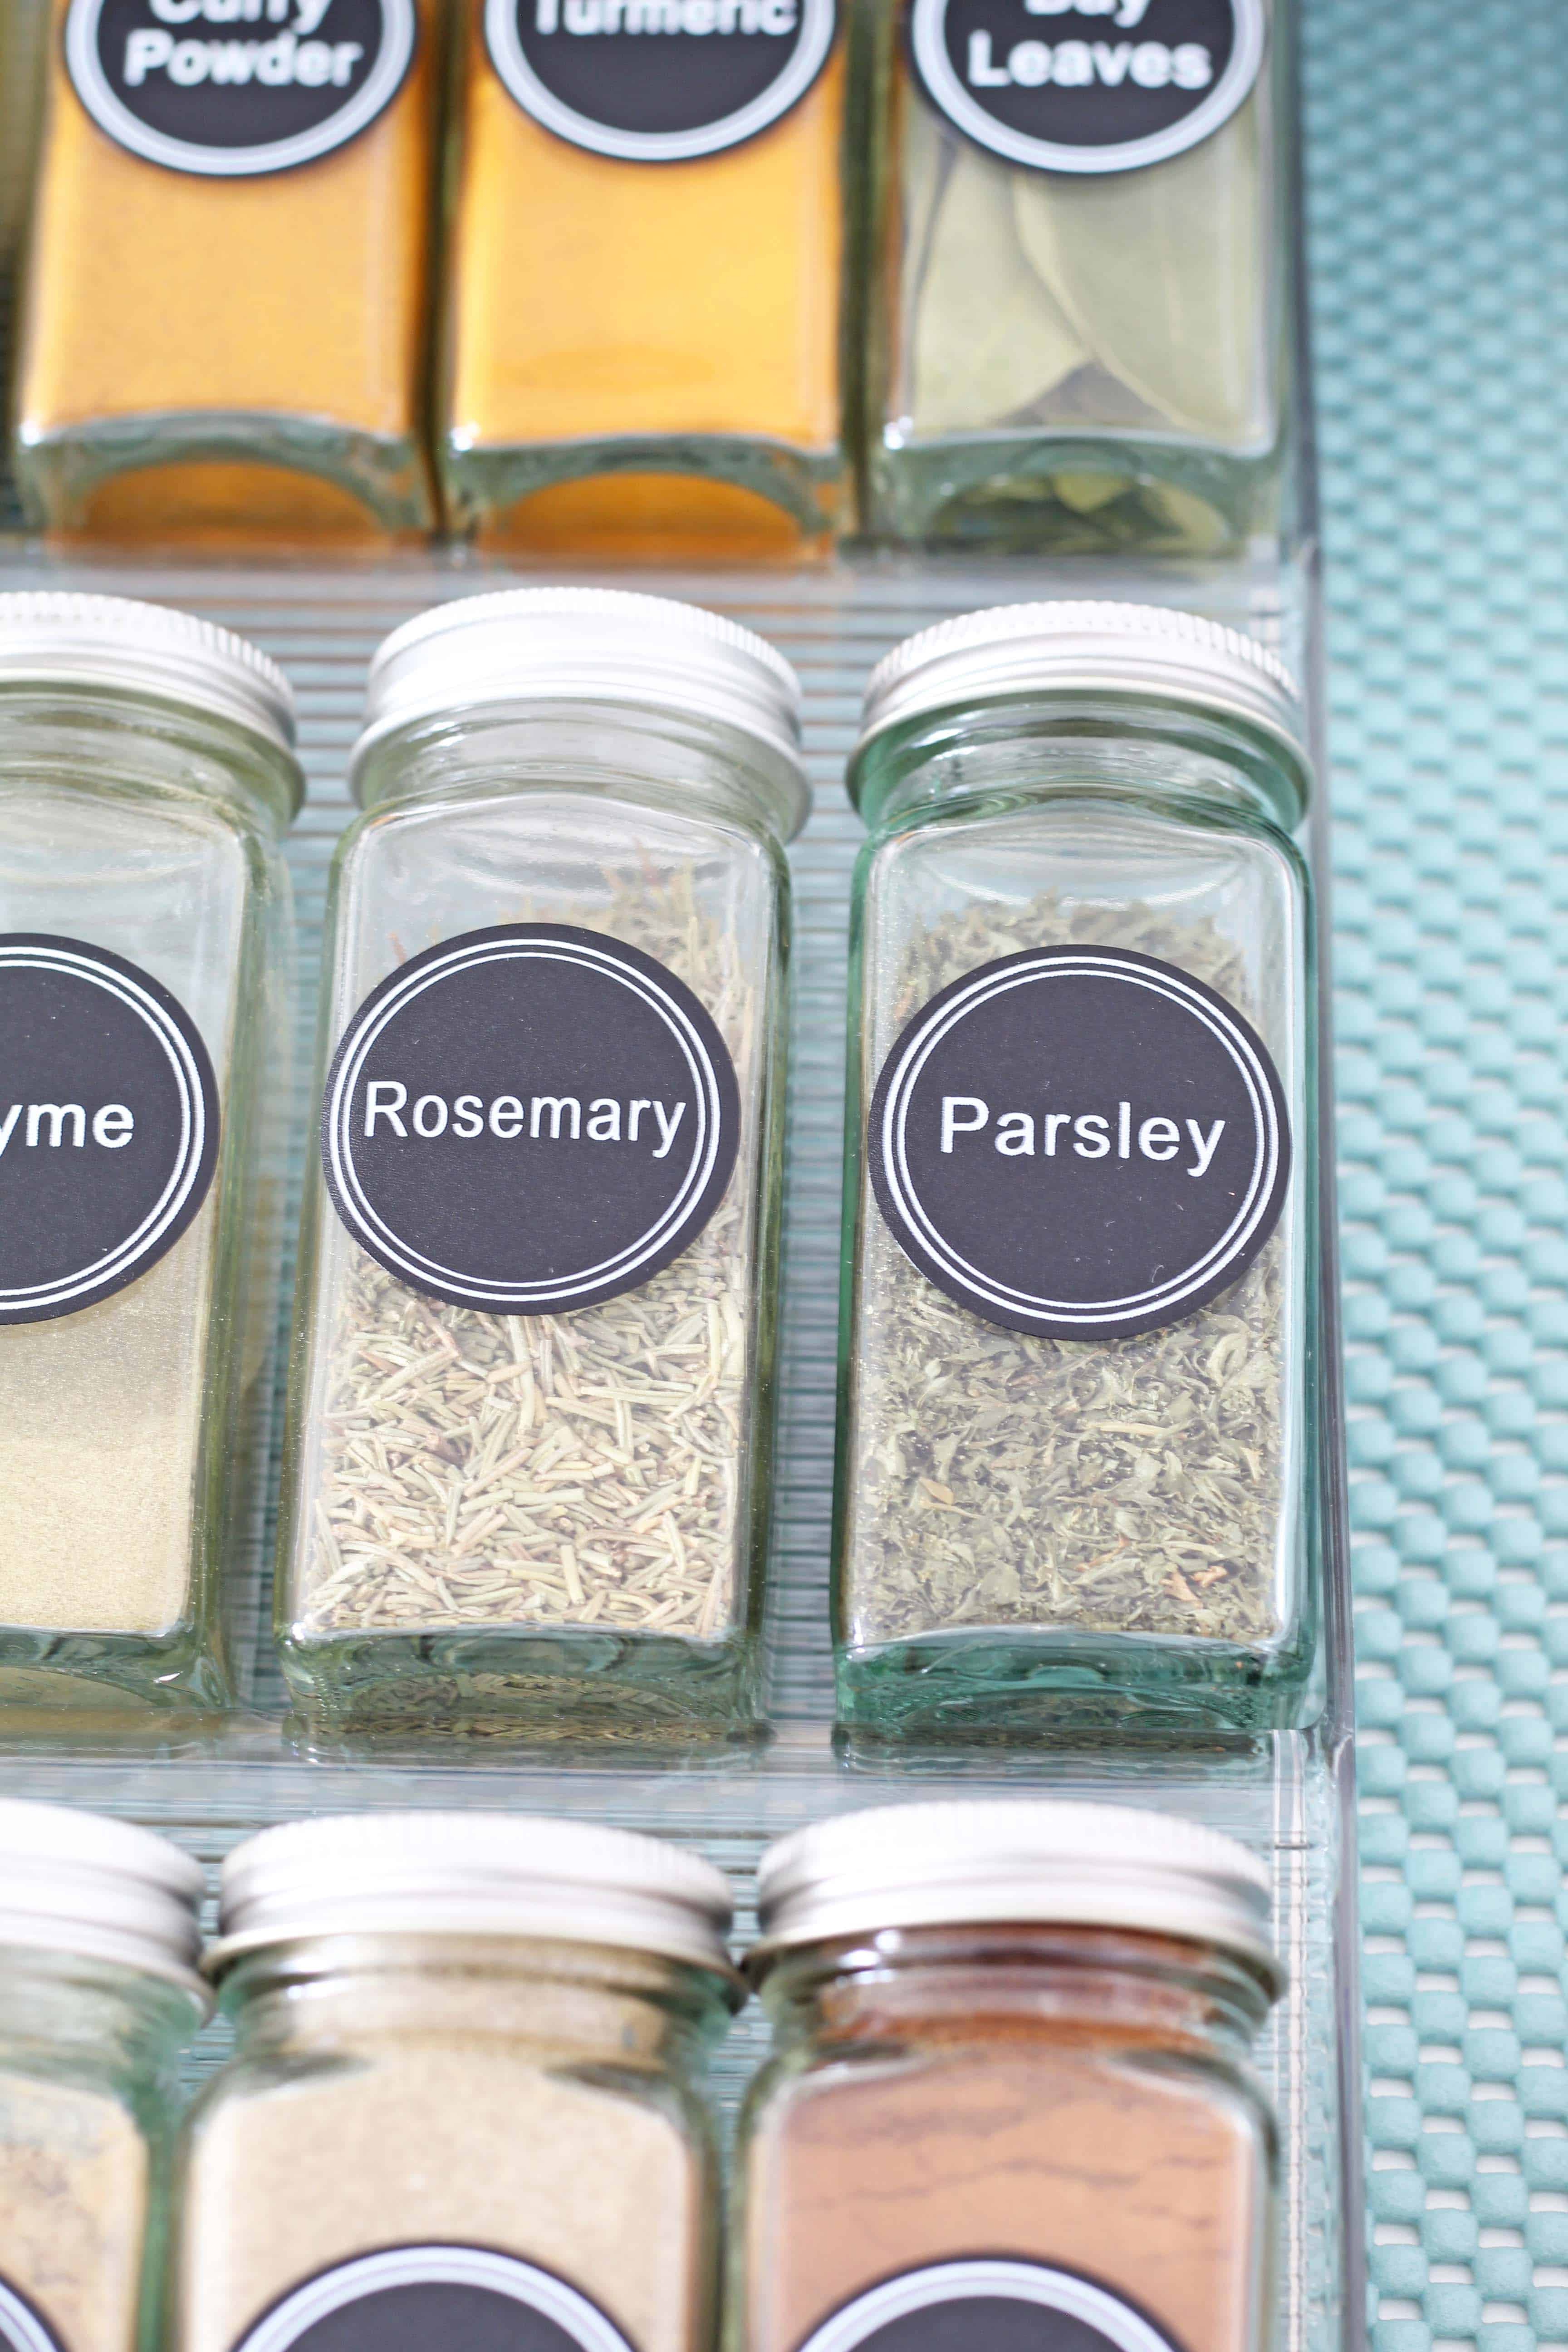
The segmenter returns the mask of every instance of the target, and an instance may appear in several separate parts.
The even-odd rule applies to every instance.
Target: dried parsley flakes
[[[1284,1472],[1284,1237],[1277,1233],[1233,1287],[1187,1318],[1139,1337],[1081,1342],[1004,1329],[951,1299],[910,1263],[873,1206],[864,1225],[847,1502],[846,1600],[851,1642],[868,1647],[981,1627],[1183,1637],[1248,1647],[1279,1633],[1276,1560]],[[1243,960],[1210,921],[1179,925],[1150,906],[1069,909],[1047,893],[1015,908],[987,903],[940,919],[912,944],[900,975],[895,1032],[951,982],[1024,948],[1089,944],[1132,950],[1177,967],[1247,1011]]]

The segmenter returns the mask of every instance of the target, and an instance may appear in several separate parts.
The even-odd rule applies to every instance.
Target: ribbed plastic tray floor
[[[1568,2341],[1568,2093],[1560,1792],[1568,1791],[1568,1160],[1562,1056],[1568,967],[1568,26],[1562,0],[1496,0],[1456,12],[1451,0],[1310,0],[1307,22],[1311,220],[1329,570],[1331,734],[1336,772],[1341,1129],[1356,1575],[1373,2262],[1379,2352],[1465,2344],[1507,2352]]]

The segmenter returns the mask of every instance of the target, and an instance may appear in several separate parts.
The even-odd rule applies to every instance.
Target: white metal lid
[[[284,671],[247,640],[190,614],[153,604],[75,591],[36,590],[0,593],[0,681],[99,687],[133,691],[219,717],[257,735],[288,760],[293,772],[295,807],[302,797],[303,782],[294,761],[297,704]]]
[[[1182,1817],[1112,1805],[1026,1799],[903,1804],[851,1813],[799,1831],[771,1846],[763,1857],[759,1878],[760,1955],[765,1961],[786,1948],[902,1927],[969,1924],[1074,1924],[1158,1934],[1217,1947],[1252,1962],[1277,1986],[1283,1980],[1268,1937],[1269,1878],[1261,1862],[1232,1838]]]
[[[732,1975],[725,1937],[733,1914],[731,1888],[723,1874],[699,1857],[663,1841],[592,1823],[533,1816],[426,1811],[321,1817],[271,1828],[235,1848],[223,1865],[219,1942],[207,1955],[207,1970],[216,1976],[247,1952],[328,1936],[431,1935],[516,1937],[624,1948]]]
[[[201,1943],[197,1915],[206,1885],[199,1864],[167,1841],[132,1824],[50,1804],[0,1799],[0,1945],[51,1951],[108,1963],[168,1980],[205,2005],[207,1997],[197,1969]]]
[[[1286,665],[1251,635],[1184,611],[1128,603],[1064,600],[992,608],[938,624],[897,646],[875,668],[868,684],[850,784],[869,742],[890,728],[942,709],[1031,693],[1135,692],[1242,719],[1272,739],[1306,788],[1310,774],[1300,691]]]
[[[644,593],[546,585],[455,599],[416,617],[386,637],[371,661],[363,730],[353,752],[352,772],[356,786],[368,754],[387,735],[412,723],[476,705],[572,701],[655,708],[734,729],[755,743],[781,793],[781,832],[789,839],[805,821],[810,800],[800,750],[801,687],[790,663],[762,637],[703,608]]]

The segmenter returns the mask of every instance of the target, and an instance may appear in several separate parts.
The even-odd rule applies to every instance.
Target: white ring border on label
[[[1215,1265],[1242,1254],[1272,1199],[1280,1160],[1280,1137],[1274,1094],[1257,1053],[1246,1037],[1177,974],[1162,975],[1104,952],[1079,958],[1044,950],[1045,960],[980,973],[943,1005],[939,1017],[905,1046],[884,1102],[880,1136],[876,1139],[885,1182],[903,1218],[929,1256],[960,1285],[1000,1307],[1058,1322],[1101,1325],[1173,1307],[1211,1279]],[[1220,1238],[1175,1280],[1135,1295],[1089,1305],[1047,1300],[998,1283],[963,1259],[925,1214],[907,1160],[907,1123],[910,1096],[930,1054],[955,1025],[990,997],[1056,977],[1115,977],[1120,983],[1143,986],[1196,1015],[1228,1053],[1252,1103],[1256,1136],[1253,1170],[1243,1202]]]
[[[287,2352],[309,2328],[352,2303],[374,2294],[403,2286],[434,2284],[476,2287],[501,2295],[556,2324],[587,2352],[631,2352],[626,2337],[598,2308],[565,2283],[518,2258],[483,2248],[457,2246],[392,2248],[351,2260],[305,2283],[268,2311],[240,2340],[236,2352]]]
[[[183,1108],[179,1151],[172,1172],[154,1205],[125,1241],[88,1268],[52,1283],[0,1289],[0,1313],[26,1306],[48,1313],[83,1292],[96,1292],[120,1276],[126,1264],[154,1250],[162,1235],[182,1213],[201,1171],[205,1152],[206,1112],[201,1069],[187,1042],[163,1005],[128,975],[99,963],[87,950],[77,955],[60,949],[0,947],[0,973],[22,968],[63,971],[99,986],[133,1011],[152,1032],[173,1066]]]
[[[1231,0],[1237,36],[1226,68],[1207,98],[1181,121],[1140,140],[1105,147],[1069,146],[1036,139],[999,122],[972,99],[953,70],[944,40],[948,0],[916,0],[910,21],[910,40],[920,74],[931,97],[949,120],[970,138],[1003,158],[1035,169],[1080,174],[1102,174],[1142,168],[1185,152],[1221,128],[1248,95],[1260,68],[1268,44],[1262,0]]]
[[[79,100],[100,128],[124,148],[150,162],[181,173],[213,177],[247,177],[289,170],[330,153],[366,130],[398,93],[413,55],[416,35],[415,0],[380,0],[384,39],[376,63],[358,94],[311,131],[255,147],[224,149],[182,141],[151,129],[125,107],[105,78],[98,54],[98,27],[105,0],[71,0],[65,43],[68,73]]]
[[[59,2342],[35,2310],[0,2279],[0,2330],[18,2352],[61,2352]]]
[[[721,1088],[702,1041],[682,1010],[648,977],[611,954],[558,940],[489,940],[465,947],[461,944],[388,993],[338,1069],[323,1115],[333,1181],[363,1226],[398,1264],[415,1287],[435,1279],[453,1290],[467,1290],[482,1311],[529,1312],[531,1299],[541,1293],[553,1299],[593,1289],[654,1255],[707,1187],[721,1149]],[[698,1126],[687,1174],[674,1199],[651,1228],[626,1249],[570,1278],[514,1285],[486,1283],[413,1250],[374,1211],[365,1194],[343,1143],[350,1108],[365,1058],[389,1021],[426,989],[468,966],[495,961],[572,961],[600,969],[643,1001],[665,1022],[687,1062],[698,1104]],[[505,1297],[511,1305],[485,1309],[483,1303]]]
[[[604,125],[563,104],[542,84],[528,61],[517,32],[517,8],[530,0],[486,0],[485,36],[491,62],[510,96],[527,114],[570,144],[618,160],[650,163],[689,161],[745,142],[782,118],[807,93],[824,65],[837,31],[837,0],[803,0],[803,23],[794,58],[776,80],[746,106],[715,122],[679,132],[635,132]]]
[[[1056,2311],[1096,2329],[1123,2352],[1173,2352],[1172,2341],[1131,2306],[1087,2279],[1042,2265],[1000,2258],[977,2258],[949,2262],[903,2274],[870,2289],[834,2315],[806,2338],[798,2352],[854,2352],[872,2333],[896,2320],[946,2303],[980,2295],[1018,2301]]]

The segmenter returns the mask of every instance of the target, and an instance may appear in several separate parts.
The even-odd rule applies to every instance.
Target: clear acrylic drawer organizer
[[[1085,561],[968,562],[868,554],[803,572],[623,572],[619,583],[711,605],[770,636],[802,673],[816,813],[793,851],[795,920],[780,1454],[768,1627],[770,1743],[660,1769],[544,1750],[311,1760],[291,1742],[270,1643],[268,1582],[283,1348],[278,1348],[247,1558],[232,1562],[243,1708],[207,1736],[45,1743],[0,1730],[0,1790],[121,1813],[172,1834],[211,1867],[254,1828],[313,1812],[412,1805],[543,1811],[604,1820],[689,1842],[734,1875],[746,1934],[758,1853],[769,1840],[822,1814],[910,1797],[1034,1790],[1163,1806],[1228,1830],[1267,1858],[1274,1874],[1276,1936],[1290,1980],[1258,2056],[1281,2120],[1284,2155],[1277,2352],[1359,2352],[1365,2332],[1349,1583],[1333,1252],[1325,1256],[1329,1443],[1323,1461],[1324,1710],[1312,1728],[1176,1753],[1148,1747],[930,1755],[874,1763],[835,1757],[826,1592],[834,1409],[847,924],[850,870],[863,837],[842,779],[868,669],[891,644],[931,621],[988,604],[1053,594],[1116,596],[1185,605],[1264,636],[1309,684],[1321,775],[1321,631],[1310,442],[1304,429],[1293,467],[1298,516],[1287,557],[1268,550],[1226,567]],[[436,600],[500,585],[510,575],[461,557],[395,558],[354,569],[62,559],[14,535],[0,538],[0,589],[50,584],[137,596],[184,607],[244,633],[285,664],[298,690],[310,796],[290,841],[300,931],[295,1080],[281,1163],[288,1255],[313,1109],[307,1100],[324,885],[334,842],[350,811],[344,775],[370,652],[387,630]],[[719,2058],[719,2087],[731,2111],[765,2042],[756,2005],[740,2018]],[[1325,925],[1327,793],[1314,817],[1314,855]],[[225,2045],[220,2025],[197,2044],[192,2072],[207,2071]],[[1331,1218],[1333,1121],[1324,1118],[1321,1149]]]

